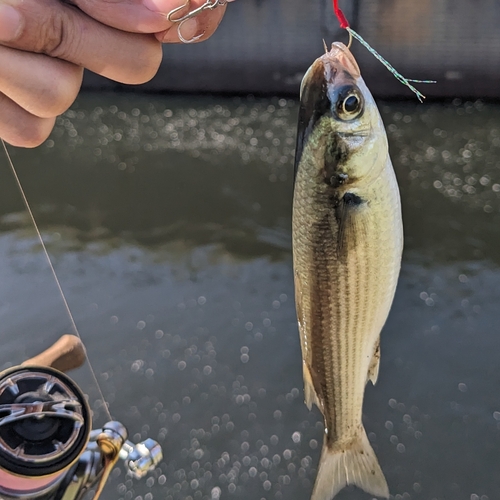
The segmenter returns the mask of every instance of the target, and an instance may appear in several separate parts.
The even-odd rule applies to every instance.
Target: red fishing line
[[[345,29],[350,27],[349,23],[341,9],[338,6],[338,0],[333,0],[333,6],[335,14],[339,22],[341,28]]]

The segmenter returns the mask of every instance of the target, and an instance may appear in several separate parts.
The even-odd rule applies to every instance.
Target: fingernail
[[[172,10],[172,0],[142,0],[143,5],[148,9],[154,12],[158,12],[166,14]],[[183,4],[179,4],[179,6],[181,5]]]
[[[5,42],[9,42],[14,40],[19,34],[22,28],[23,20],[21,14],[14,8],[8,5],[1,4],[0,7],[0,41]]]

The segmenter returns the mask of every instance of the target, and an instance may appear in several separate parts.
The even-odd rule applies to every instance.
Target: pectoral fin
[[[350,249],[354,248],[357,244],[365,238],[366,232],[366,219],[362,214],[367,205],[363,199],[353,192],[346,192],[336,205],[334,215],[335,219],[332,222],[332,228],[334,225],[337,229],[337,256],[341,259],[347,255]]]
[[[372,384],[375,385],[377,381],[379,372],[380,360],[380,337],[377,341],[368,372],[367,381],[371,379]]]

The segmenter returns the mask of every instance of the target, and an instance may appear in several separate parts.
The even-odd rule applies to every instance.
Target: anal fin
[[[305,404],[310,411],[313,403],[321,410],[322,410],[314,385],[312,375],[310,370],[306,362],[303,362],[303,372],[304,386]]]
[[[367,383],[369,379],[374,386],[376,383],[378,378],[380,362],[380,338],[376,341],[374,353],[373,353],[368,372]]]

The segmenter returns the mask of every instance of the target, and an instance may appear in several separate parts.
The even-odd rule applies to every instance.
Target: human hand
[[[184,4],[185,0],[75,0],[70,4],[55,0],[0,0],[0,137],[13,146],[36,147],[48,137],[57,117],[71,105],[79,92],[84,68],[121,83],[138,84],[146,82],[156,74],[162,58],[161,43],[179,43],[177,24],[168,21],[167,16],[170,11]],[[191,39],[201,35],[200,40],[205,40],[213,34],[224,15],[225,6],[201,13],[182,26],[182,38]],[[206,0],[191,0],[190,11],[201,6]]]

